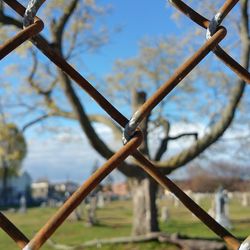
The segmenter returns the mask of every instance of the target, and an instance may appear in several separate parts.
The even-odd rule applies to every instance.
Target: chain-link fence
[[[225,241],[229,248],[234,249],[249,249],[247,239],[245,243],[240,245],[239,241],[234,236],[218,223],[188,196],[173,182],[156,168],[153,163],[140,153],[138,149],[143,139],[141,131],[138,127],[143,119],[186,77],[211,51],[237,74],[244,81],[250,83],[250,74],[218,45],[226,35],[226,29],[220,25],[223,20],[239,0],[227,0],[211,21],[208,20],[180,0],[170,0],[170,3],[196,23],[207,30],[207,40],[204,45],[197,50],[186,62],[179,67],[166,83],[161,86],[134,114],[130,120],[124,116],[96,89],[78,72],[69,64],[38,34],[43,28],[43,23],[39,18],[35,16],[37,11],[45,0],[30,0],[27,9],[15,0],[2,0],[18,14],[24,18],[24,29],[19,33],[0,47],[0,58],[3,58],[25,41],[29,40],[46,56],[63,71],[69,76],[83,89],[105,110],[108,115],[124,128],[123,138],[124,146],[118,151],[83,184],[58,210],[31,240],[30,240],[13,224],[0,212],[0,226],[17,244],[21,249],[30,250],[38,250],[53,234],[64,221],[91,191],[124,160],[131,155],[138,161],[141,168],[150,175],[163,187],[170,190],[184,205],[215,233]]]

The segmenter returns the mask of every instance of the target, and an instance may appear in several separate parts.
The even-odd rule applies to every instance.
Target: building
[[[36,182],[32,183],[31,188],[32,197],[35,202],[39,203],[43,202],[47,202],[49,203],[53,201],[58,202],[65,201],[68,197],[70,195],[74,192],[75,192],[79,185],[73,182],[68,181],[64,182],[55,183],[51,183],[47,180],[41,180]]]
[[[19,205],[20,201],[21,196],[25,196],[27,201],[30,200],[30,192],[32,180],[29,174],[25,171],[20,171],[17,175],[9,177],[7,181],[7,193],[8,191],[7,205]],[[0,183],[0,193],[2,193],[3,187],[3,181],[1,178]],[[1,205],[3,201],[2,201],[0,197],[0,205]]]
[[[112,190],[113,194],[119,197],[129,197],[130,193],[129,195],[129,191],[128,184],[125,182],[121,182],[123,183],[117,183],[112,185]]]
[[[70,181],[66,181],[66,182],[55,183],[50,186],[55,190],[55,192],[65,193],[63,194],[67,193],[71,194],[75,192],[78,189],[79,185],[75,183]]]
[[[40,180],[36,182],[33,182],[31,185],[31,190],[32,198],[36,201],[47,201],[49,194],[49,185],[50,185],[48,181],[46,180]]]

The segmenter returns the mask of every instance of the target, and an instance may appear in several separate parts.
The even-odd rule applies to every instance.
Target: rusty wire
[[[64,221],[67,217],[80,203],[100,182],[105,177],[131,154],[138,162],[141,168],[151,176],[162,186],[168,189],[177,196],[184,205],[215,233],[222,238],[229,247],[234,250],[239,249],[240,245],[239,241],[229,232],[212,218],[174,183],[169,178],[165,176],[146,158],[137,149],[142,141],[142,137],[141,133],[137,128],[141,122],[153,108],[157,106],[200,62],[211,51],[228,66],[243,80],[250,83],[250,73],[226,53],[218,44],[226,35],[226,28],[218,26],[239,0],[227,0],[216,15],[216,24],[211,33],[211,38],[184,63],[175,72],[172,77],[155,92],[139,109],[129,120],[124,116],[79,73],[69,64],[38,34],[43,28],[43,22],[36,16],[33,24],[31,24],[13,38],[0,47],[0,57],[1,59],[29,38],[37,48],[55,64],[69,76],[97,102],[107,113],[115,121],[124,128],[124,141],[125,145],[118,151],[83,184],[39,231],[30,242],[24,234],[11,223],[4,215],[0,213],[0,226],[17,244],[21,248],[27,250],[35,250],[39,249]],[[204,28],[209,30],[209,21],[180,0],[169,0],[171,3],[195,22]],[[4,0],[10,7],[23,17],[26,11],[25,7],[15,0]],[[39,0],[40,6],[45,0]]]
[[[24,248],[28,243],[29,241],[27,237],[10,221],[6,217],[5,215],[0,212],[0,225],[3,231],[5,231],[17,244],[20,248]]]
[[[229,55],[218,45],[213,51],[216,56],[226,65],[233,71],[243,80],[250,84],[250,73]],[[206,29],[209,27],[209,20],[204,17],[198,13],[182,1],[180,0],[169,0],[171,4],[196,23],[200,26]],[[233,0],[227,0],[223,6],[220,10],[221,14],[222,12],[222,17],[226,16],[233,6],[232,5],[233,1],[235,3],[239,1]]]

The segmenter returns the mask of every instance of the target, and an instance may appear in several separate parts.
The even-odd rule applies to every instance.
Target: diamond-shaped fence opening
[[[21,249],[30,250],[37,250],[46,242],[63,222],[91,191],[109,174],[123,161],[130,155],[134,157],[140,164],[141,168],[150,175],[163,187],[168,189],[195,215],[216,234],[223,239],[228,246],[233,249],[250,249],[247,240],[240,245],[239,241],[234,236],[218,223],[188,196],[173,182],[156,168],[153,163],[143,156],[138,149],[137,149],[143,140],[141,132],[138,128],[141,121],[188,75],[211,51],[243,80],[250,84],[250,73],[238,63],[223,50],[218,44],[226,35],[226,29],[220,25],[223,20],[231,10],[238,2],[238,0],[227,0],[211,21],[208,20],[190,7],[181,0],[168,0],[172,5],[196,23],[207,30],[207,40],[202,47],[197,50],[187,61],[183,63],[167,81],[135,112],[130,121],[124,116],[96,89],[78,72],[66,61],[44,40],[38,34],[43,28],[43,23],[39,18],[35,16],[37,11],[45,0],[30,0],[27,9],[15,0],[2,0],[18,14],[24,17],[24,29],[19,33],[0,47],[0,58],[3,58],[26,40],[30,40],[38,49],[71,78],[84,90],[105,110],[108,115],[124,128],[123,138],[124,146],[119,150],[82,185],[58,210],[31,240],[30,240],[13,224],[0,212],[0,226],[17,244]]]

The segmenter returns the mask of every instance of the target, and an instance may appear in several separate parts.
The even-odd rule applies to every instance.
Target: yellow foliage
[[[18,129],[15,124],[11,123],[6,124],[6,123],[1,122],[0,125],[0,163],[1,165],[3,161],[7,163],[9,167],[17,169],[19,168],[23,159],[26,154],[26,143],[24,138],[22,134]]]

